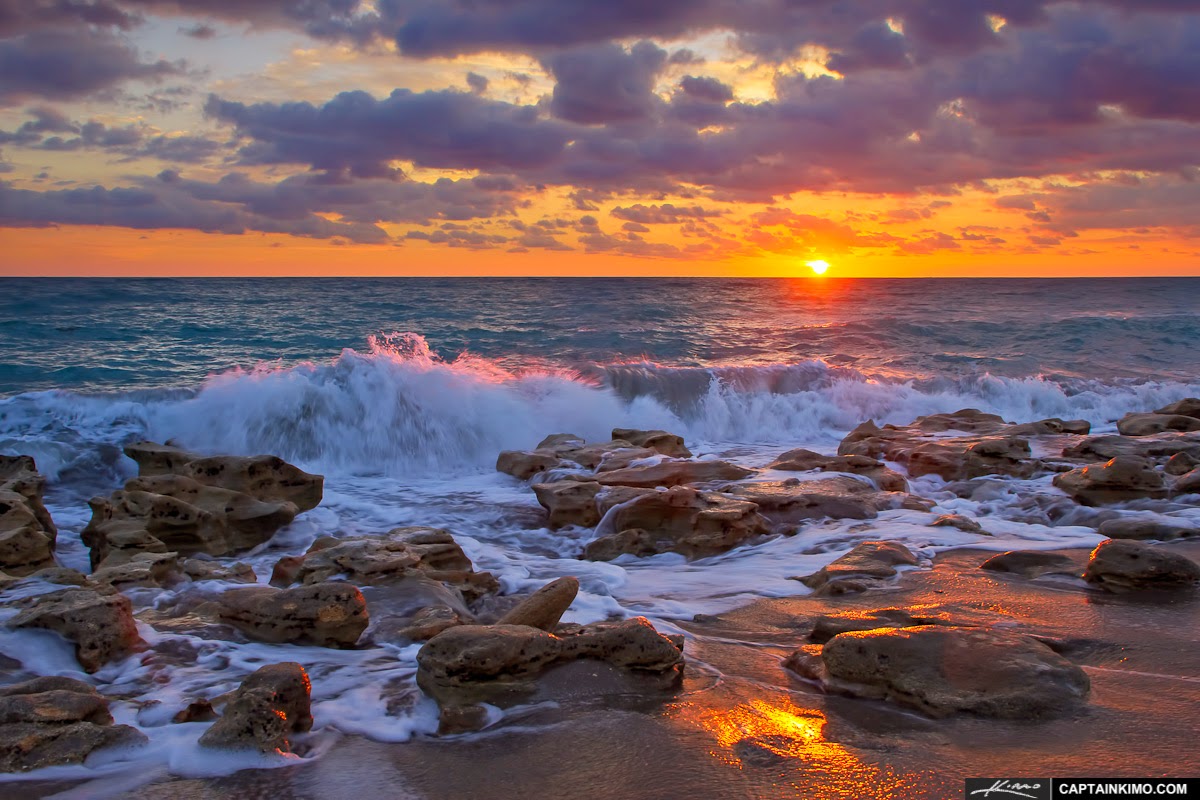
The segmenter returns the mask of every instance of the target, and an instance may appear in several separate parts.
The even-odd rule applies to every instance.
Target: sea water
[[[1048,479],[1009,480],[982,500],[959,499],[935,475],[912,480],[912,492],[938,501],[934,512],[888,510],[872,521],[817,521],[799,532],[694,562],[673,554],[595,563],[578,558],[594,530],[550,531],[528,485],[493,469],[499,450],[531,448],[549,433],[567,432],[606,442],[613,427],[662,428],[682,435],[699,458],[720,457],[757,469],[795,446],[833,453],[844,434],[864,420],[905,425],[916,416],[974,407],[1018,423],[1048,417],[1088,419],[1097,433],[1115,430],[1116,418],[1200,394],[1200,279],[1088,280],[834,280],[535,279],[137,280],[8,279],[0,281],[0,453],[33,455],[49,482],[47,504],[59,527],[58,552],[61,563],[86,571],[89,557],[78,536],[90,516],[87,497],[111,492],[137,471],[120,446],[145,438],[206,453],[275,454],[326,478],[324,501],[260,548],[242,555],[265,583],[280,556],[301,553],[319,536],[379,533],[404,525],[447,527],[478,567],[497,574],[505,593],[530,591],[561,575],[577,575],[582,591],[565,619],[576,623],[643,614],[667,632],[681,619],[809,590],[791,577],[815,571],[860,541],[882,537],[902,541],[925,556],[964,545],[1000,550],[1092,545],[1102,540],[1085,517],[1050,513],[1035,498],[1056,493]],[[425,699],[401,714],[387,714],[384,693],[413,683],[417,646],[348,650],[227,642],[156,630],[142,622],[143,639],[166,648],[173,637],[199,653],[190,663],[164,664],[131,657],[90,677],[104,693],[131,698],[113,705],[118,722],[137,725],[151,737],[151,747],[41,774],[133,782],[162,774],[205,775],[316,758],[340,735],[357,734],[390,743],[435,730],[437,709]],[[195,744],[207,723],[167,724],[189,700],[228,691],[264,662],[303,662],[312,677],[316,727],[301,757],[218,759]],[[83,676],[66,643],[49,633],[0,629],[0,649],[29,672]],[[227,584],[205,581],[168,590],[130,590],[135,606],[144,609],[221,592]],[[940,513],[965,513],[980,520],[988,536],[928,525]],[[1139,509],[1200,521],[1193,506],[1153,500]],[[61,587],[28,583],[0,600]]]

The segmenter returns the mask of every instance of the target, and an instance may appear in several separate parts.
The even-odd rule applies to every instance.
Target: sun
[[[826,260],[814,260],[806,262],[806,265],[812,270],[814,274],[820,276],[825,274],[831,266]]]

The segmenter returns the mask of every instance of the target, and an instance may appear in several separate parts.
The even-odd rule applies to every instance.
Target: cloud
[[[660,101],[652,91],[657,77],[666,64],[667,52],[650,42],[641,41],[628,50],[613,43],[579,48],[553,54],[544,60],[544,64],[556,80],[550,105],[552,113],[559,118],[583,124],[625,122],[649,118]]]
[[[650,205],[636,204],[629,207],[614,207],[610,213],[616,218],[645,225],[656,224],[677,223],[685,219],[701,219],[721,216],[723,212],[719,210],[707,209],[697,206],[689,207],[682,207],[667,203],[660,205]]]
[[[244,164],[298,163],[333,172],[345,171],[360,177],[377,177],[393,174],[392,160],[410,161],[425,167],[498,171],[535,168],[552,162],[564,149],[571,132],[558,123],[540,118],[536,108],[489,100],[471,94],[447,90],[416,93],[400,88],[381,101],[362,91],[341,93],[322,106],[301,103],[247,105],[211,96],[205,110],[214,119],[232,124],[239,134],[255,140],[239,151]]]
[[[136,51],[111,33],[83,28],[74,31],[40,30],[12,38],[0,39],[0,105],[10,105],[32,99],[67,100],[81,98],[132,80],[158,81],[167,76],[182,74],[183,64],[163,61],[144,62]]]

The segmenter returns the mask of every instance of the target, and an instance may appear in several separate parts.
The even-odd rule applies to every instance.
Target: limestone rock
[[[30,598],[26,607],[8,623],[15,628],[40,628],[56,632],[75,644],[75,655],[80,664],[89,673],[96,671],[107,662],[122,658],[142,648],[144,644],[138,633],[129,599],[120,593],[110,589],[70,588]]]
[[[690,558],[699,558],[727,551],[755,536],[769,532],[767,522],[758,512],[754,503],[717,493],[702,492],[683,485],[663,491],[647,492],[614,509],[611,516],[614,533],[601,536],[589,544],[585,551],[586,557],[593,560],[610,560],[624,553],[647,555],[664,552],[678,552]]]
[[[812,589],[821,590],[833,584],[848,580],[859,582],[868,578],[867,585],[873,580],[892,577],[898,574],[897,566],[905,565],[914,566],[918,564],[917,557],[905,546],[897,542],[869,541],[860,543],[851,550],[817,572],[797,579]]]
[[[1187,452],[1177,452],[1168,459],[1165,465],[1164,470],[1166,474],[1177,476],[1185,474],[1200,466],[1200,458]]]
[[[49,512],[44,505],[45,478],[37,470],[35,460],[30,456],[25,455],[11,456],[0,455],[0,492],[13,492],[23,497],[26,504],[43,530],[49,535],[52,540],[56,537],[57,529]]]
[[[93,752],[102,748],[145,744],[147,737],[129,726],[113,726],[107,700],[88,684],[70,678],[46,677],[0,688],[0,772],[20,772],[50,766],[82,762]]]
[[[753,474],[751,470],[723,461],[679,461],[665,460],[656,464],[631,467],[597,474],[594,479],[605,486],[619,485],[640,488],[673,487],[680,485],[706,482],[739,480]]]
[[[357,586],[342,582],[325,582],[285,590],[260,586],[228,589],[219,596],[218,619],[234,626],[250,637],[261,641],[281,643],[304,643],[330,647],[349,647],[354,645],[368,625],[369,619],[365,601]]]
[[[309,731],[313,723],[310,707],[310,681],[304,669],[299,663],[286,662],[264,666],[249,676],[230,697],[219,720],[202,735],[199,741],[202,746],[220,749],[251,749],[266,753],[291,751],[290,735]]]
[[[1175,481],[1171,487],[1171,491],[1173,495],[1179,495],[1200,493],[1200,468],[1196,468],[1181,476]]]
[[[1135,456],[1118,456],[1103,464],[1094,464],[1057,475],[1053,480],[1053,484],[1084,505],[1098,505],[1139,498],[1162,498],[1168,494],[1162,474],[1154,471],[1151,462]]]
[[[1200,526],[1183,521],[1175,522],[1164,522],[1152,518],[1136,517],[1122,517],[1103,521],[1097,530],[1100,534],[1111,539],[1123,539],[1142,540],[1151,539],[1164,541],[1195,536],[1200,536]]]
[[[496,465],[497,471],[508,474],[521,480],[527,480],[540,473],[560,465],[561,459],[552,453],[539,451],[502,451],[498,457]]]
[[[948,625],[952,624],[949,618],[944,613],[928,614],[914,614],[912,610],[901,608],[886,608],[873,610],[839,612],[822,615],[816,619],[814,626],[809,635],[810,641],[823,644],[838,634],[854,631],[864,631],[885,628],[904,628],[931,625]]]
[[[1156,434],[1168,431],[1174,431],[1187,432],[1200,431],[1200,418],[1174,414],[1148,413],[1132,413],[1126,415],[1119,420],[1117,426],[1119,433],[1126,436],[1143,436]]]
[[[55,565],[54,556],[57,530],[43,502],[45,479],[37,471],[34,459],[28,456],[0,456],[0,570],[14,576],[21,576]]]
[[[938,516],[930,525],[934,527],[952,527],[965,532],[980,534],[984,534],[985,532],[977,520],[958,514],[946,514]]]
[[[1030,461],[1031,451],[1027,440],[1015,437],[985,439],[973,442],[950,440],[924,443],[918,446],[910,452],[906,463],[911,478],[934,473],[946,480],[965,480],[995,474],[1029,477],[1036,471],[1039,465]]]
[[[595,481],[572,481],[567,480],[547,483],[534,484],[532,488],[539,502],[549,513],[549,526],[555,529],[571,525],[583,527],[593,527],[600,521],[601,515],[596,499],[603,486]]]
[[[881,462],[873,458],[860,455],[825,456],[806,449],[795,449],[782,454],[767,468],[788,471],[810,471],[814,470],[855,474],[864,476],[871,480],[880,490],[890,492],[905,492],[908,488],[907,482],[902,475],[888,468]]]
[[[829,640],[821,651],[819,664],[800,658],[789,659],[788,665],[798,667],[808,677],[818,680],[827,691],[888,700],[920,710],[937,718],[960,712],[1007,719],[1027,719],[1053,716],[1074,709],[1087,698],[1091,685],[1085,672],[1032,637],[990,629],[932,625],[840,633]]]
[[[1088,581],[1114,592],[1147,589],[1183,589],[1194,587],[1200,580],[1200,565],[1185,556],[1163,548],[1125,539],[1110,539],[1097,546],[1091,553],[1084,576]]]
[[[216,580],[239,583],[257,583],[257,577],[252,567],[244,562],[237,562],[227,566],[215,561],[205,560],[197,558],[190,558],[183,562],[182,567],[183,572],[193,581]]]
[[[166,587],[178,582],[184,578],[175,553],[139,553],[124,563],[100,567],[91,576],[91,580],[98,584],[107,584],[119,589],[131,587]]]
[[[1009,551],[989,558],[980,565],[981,569],[995,572],[1010,573],[1032,578],[1045,574],[1072,574],[1079,576],[1081,566],[1068,556],[1049,552],[1035,551]]]
[[[1200,398],[1186,398],[1156,410],[1154,413],[1168,415],[1180,415],[1200,419]]]
[[[682,640],[660,635],[646,619],[640,617],[615,623],[598,623],[555,634],[524,625],[459,626],[445,631],[427,642],[418,653],[418,683],[424,691],[442,700],[450,690],[475,684],[500,681],[509,682],[532,678],[553,664],[583,658],[598,659],[622,668],[661,673],[674,670],[683,663]]]
[[[491,573],[474,571],[472,563],[448,530],[422,527],[396,528],[382,536],[369,536],[327,540],[316,543],[294,566],[290,576],[292,581],[307,584],[319,583],[338,576],[359,585],[381,585],[416,576],[427,577],[457,589],[468,602],[498,590],[500,584]]]
[[[183,474],[182,470],[187,464],[202,456],[169,444],[160,444],[149,441],[140,441],[125,446],[122,451],[138,464],[138,475],[144,476],[170,474]]]
[[[779,481],[736,484],[723,487],[720,491],[757,504],[761,514],[773,523],[795,523],[803,520],[827,518],[842,519],[872,519],[882,510],[901,507],[909,497],[900,493],[881,492],[863,481],[850,476],[838,476],[825,479],[801,481],[795,478]]]
[[[300,512],[317,506],[322,496],[323,476],[308,474],[274,456],[200,456],[173,446],[142,441],[125,447],[125,452],[139,464],[140,475],[108,498],[98,497],[90,501],[93,515],[81,538],[91,549],[94,568],[114,555],[123,561],[137,552],[174,552],[185,556],[198,553],[221,555],[261,545]]]
[[[1200,460],[1200,435],[1193,433],[1166,432],[1147,436],[1131,437],[1116,435],[1107,435],[1090,437],[1064,448],[1063,455],[1068,458],[1093,461],[1111,459],[1118,456],[1134,456],[1153,459],[1167,459],[1183,453]]]
[[[497,624],[527,626],[550,632],[554,631],[563,615],[577,596],[580,581],[574,577],[568,576],[559,578],[544,586],[502,617]]]
[[[612,439],[626,441],[637,447],[648,448],[664,455],[674,457],[689,458],[693,455],[686,447],[682,437],[660,430],[644,430],[615,428],[612,432]]]

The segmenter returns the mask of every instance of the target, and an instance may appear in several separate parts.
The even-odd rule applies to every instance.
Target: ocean
[[[1049,417],[1089,420],[1095,433],[1114,431],[1116,418],[1200,394],[1200,279],[958,280],[706,279],[494,279],[0,280],[0,453],[33,455],[50,481],[46,502],[59,526],[59,560],[86,572],[89,555],[77,536],[89,519],[88,497],[109,493],[137,471],[120,447],[146,438],[208,453],[273,454],[326,477],[325,500],[265,546],[243,556],[265,583],[280,555],[303,552],[318,536],[382,532],[406,524],[449,528],[478,567],[497,574],[506,593],[532,590],[561,575],[577,575],[583,588],[566,621],[645,615],[664,631],[697,614],[717,614],[761,598],[806,594],[808,589],[789,577],[816,570],[868,535],[854,520],[834,521],[694,563],[672,554],[600,564],[578,558],[591,531],[549,531],[529,486],[493,469],[500,450],[532,448],[549,433],[568,432],[606,441],[613,427],[661,428],[684,436],[693,453],[762,468],[782,451],[802,446],[831,454],[844,434],[864,420],[904,425],[920,415],[974,407],[1018,423]],[[111,664],[95,676],[106,686],[173,709],[188,697],[225,692],[265,660],[304,660],[312,676],[316,720],[336,718],[338,730],[392,743],[436,729],[436,709],[426,702],[399,716],[387,714],[379,696],[388,682],[412,682],[417,646],[343,651],[208,641],[196,663],[172,666],[168,679],[146,687],[144,666]],[[1046,514],[1024,500],[1031,481],[1010,480],[1013,490],[978,502],[940,493],[939,477],[914,479],[913,492],[939,500],[939,511],[979,517],[991,536],[929,526],[927,512],[891,510],[872,523],[925,555],[968,546],[999,550],[1094,545],[1102,538],[1079,519]],[[169,726],[133,704],[114,709],[119,721],[160,732],[139,762],[182,775],[221,774],[268,760],[209,759],[196,745],[196,725]],[[26,668],[49,673],[78,670],[68,649],[32,632],[0,631],[0,651],[28,653]],[[161,595],[133,589],[134,604],[154,604]],[[62,778],[93,775],[73,766],[54,770]],[[148,642],[173,635],[143,628]]]

